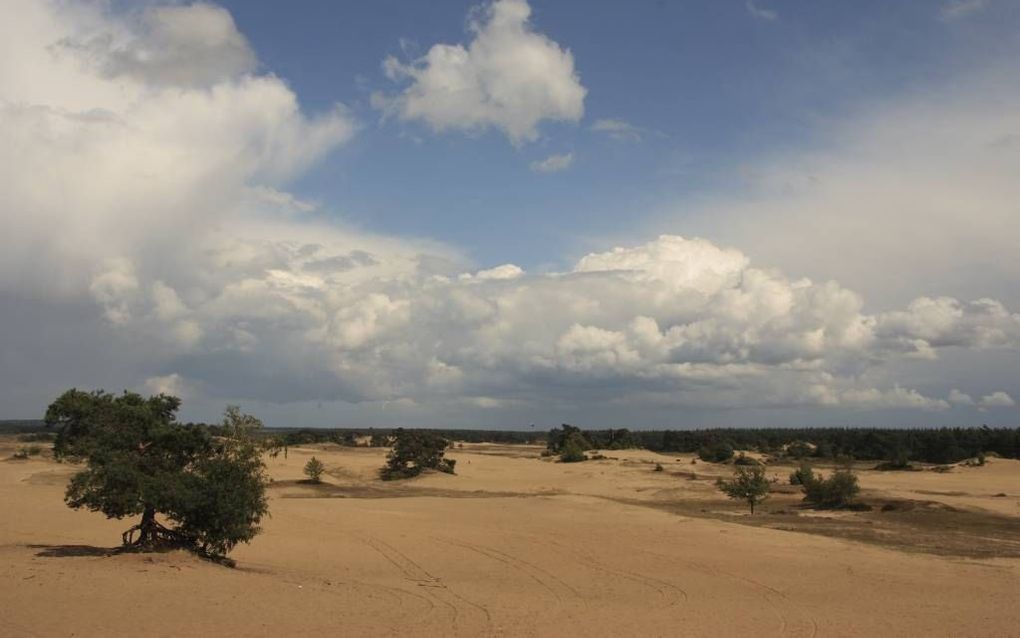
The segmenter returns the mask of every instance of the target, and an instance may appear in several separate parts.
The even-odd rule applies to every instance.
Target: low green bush
[[[719,463],[727,461],[734,456],[734,449],[729,443],[718,441],[701,447],[698,451],[698,455],[701,460],[708,462],[712,462]]]
[[[860,490],[857,477],[851,472],[847,470],[837,470],[827,478],[820,475],[805,481],[801,484],[805,494],[805,500],[819,508],[832,509],[848,507]]]

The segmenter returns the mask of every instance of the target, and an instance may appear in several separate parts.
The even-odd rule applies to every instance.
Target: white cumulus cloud
[[[384,69],[390,79],[410,84],[396,96],[374,94],[374,104],[404,120],[421,120],[438,132],[452,130],[477,131],[492,127],[503,131],[514,144],[536,140],[539,134],[538,126],[543,120],[579,121],[583,115],[586,91],[579,79],[571,52],[532,28],[529,21],[531,9],[526,0],[498,0],[475,11],[468,27],[473,38],[469,44],[434,44],[422,58],[405,63],[393,57],[385,59]]]
[[[594,410],[624,406],[639,415],[641,409],[793,407],[857,410],[945,410],[948,382],[911,387],[896,365],[935,366],[948,353],[1020,348],[1020,317],[1001,301],[929,295],[883,312],[868,311],[862,295],[835,281],[788,276],[740,250],[707,239],[667,235],[593,252],[553,272],[528,272],[513,263],[478,269],[450,247],[423,240],[375,235],[309,215],[313,208],[287,192],[287,182],[352,136],[355,126],[343,107],[309,116],[282,79],[256,73],[250,62],[224,63],[208,74],[185,72],[243,41],[227,14],[202,4],[178,14],[145,13],[139,20],[125,20],[99,5],[18,3],[19,22],[0,25],[0,207],[6,227],[0,237],[0,307],[4,343],[33,344],[0,378],[4,404],[35,409],[67,386],[97,384],[187,393],[191,401],[257,400],[273,404],[326,401],[440,410]],[[467,62],[502,72],[503,41],[525,45],[544,69],[548,57],[575,83],[577,118],[583,96],[568,53],[527,26],[527,4],[505,1],[491,6],[476,23]],[[539,121],[557,110],[527,108],[524,117],[498,99],[482,123],[503,128],[515,140],[529,139]],[[117,51],[144,51],[153,64],[115,70],[95,57]],[[191,41],[193,20],[208,26],[212,46],[180,53]],[[982,389],[981,408],[1006,405],[1009,394]],[[552,91],[526,69],[508,87],[537,82],[539,96]],[[419,61],[410,67],[423,77],[438,68]],[[67,44],[106,41],[102,49]]]

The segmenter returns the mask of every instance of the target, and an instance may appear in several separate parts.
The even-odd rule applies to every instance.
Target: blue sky
[[[435,42],[466,42],[465,19],[474,2],[303,2],[285,7],[276,2],[224,2],[257,52],[264,68],[286,79],[309,111],[327,109],[337,100],[351,106],[363,126],[355,143],[330,157],[296,184],[294,188],[362,226],[383,232],[431,236],[460,245],[479,263],[513,262],[537,267],[566,258],[563,246],[580,253],[632,226],[636,216],[702,193],[740,188],[739,168],[748,158],[780,149],[810,146],[826,122],[901,93],[924,90],[1004,55],[1002,41],[1015,38],[1018,6],[1010,2],[993,3],[965,19],[943,20],[934,2],[802,2],[760,3],[759,10],[775,11],[775,20],[755,16],[743,2],[533,2],[534,26],[573,53],[581,80],[588,89],[583,120],[577,123],[546,122],[539,142],[515,149],[499,132],[436,136],[417,123],[382,123],[368,102],[371,90],[393,90],[380,67],[384,56],[420,56]],[[640,143],[619,143],[589,129],[596,119],[621,119],[644,130]],[[529,171],[528,163],[556,152],[576,155],[572,169],[552,176]],[[664,231],[684,233],[683,219]]]
[[[51,398],[70,386],[173,393],[183,398],[186,419],[214,419],[225,404],[239,404],[276,425],[519,427],[573,422],[593,426],[1016,424],[1020,392],[1020,99],[1020,3],[1004,0],[904,2],[729,1],[620,3],[510,0],[441,2],[161,2],[6,0],[11,19],[0,24],[0,209],[0,400],[8,417],[37,417]]]

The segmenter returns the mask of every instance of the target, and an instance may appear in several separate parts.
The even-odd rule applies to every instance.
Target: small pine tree
[[[727,496],[733,499],[745,501],[749,504],[752,516],[756,504],[765,500],[769,493],[770,481],[766,476],[764,467],[758,466],[741,466],[736,469],[732,480],[718,479],[717,485]]]
[[[325,472],[325,467],[323,463],[313,456],[306,464],[304,467],[304,473],[312,483],[321,483],[321,475]]]

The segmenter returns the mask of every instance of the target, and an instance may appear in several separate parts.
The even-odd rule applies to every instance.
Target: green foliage
[[[256,418],[241,413],[237,407],[229,407],[215,437],[208,426],[176,422],[180,399],[162,394],[147,399],[129,391],[118,397],[108,393],[68,390],[49,406],[46,415],[47,426],[59,428],[53,451],[58,459],[85,463],[85,468],[73,476],[64,495],[68,506],[98,511],[113,519],[142,514],[142,523],[125,533],[125,544],[137,528],[139,545],[152,546],[167,539],[215,555],[224,555],[240,542],[248,542],[260,531],[259,522],[269,512],[264,490],[268,482],[255,434],[262,424]],[[154,520],[157,513],[176,524],[173,529],[164,528]]]
[[[892,451],[887,460],[876,465],[875,469],[881,471],[906,471],[915,469],[910,463],[907,451],[902,447],[898,447]]]
[[[595,448],[580,428],[567,424],[562,424],[560,428],[555,428],[550,431],[547,440],[547,449],[553,453],[561,455],[567,447],[570,447],[572,453],[582,452]]]
[[[790,485],[803,485],[814,480],[813,469],[808,463],[802,463],[799,468],[790,474],[789,479]]]
[[[805,494],[805,500],[819,508],[831,509],[848,507],[859,492],[858,478],[850,470],[837,470],[827,478],[821,475],[806,477],[802,477],[802,487]]]
[[[698,455],[702,461],[719,463],[724,462],[732,458],[734,454],[734,450],[732,445],[724,441],[715,441],[699,448]]]
[[[641,431],[631,433],[637,445],[655,451],[690,453],[716,441],[725,441],[741,449],[773,450],[799,442],[810,443],[817,446],[813,456],[817,458],[833,458],[837,456],[849,456],[864,460],[886,460],[898,449],[904,450],[909,458],[914,461],[937,464],[955,463],[976,455],[979,451],[994,452],[1005,458],[1020,458],[1020,427],[1006,428],[983,427],[977,428],[923,428],[901,429],[857,428],[728,428],[695,430]]]
[[[986,453],[982,452],[978,452],[978,454],[971,458],[964,461],[964,465],[971,467],[980,467],[985,465],[987,461]]]
[[[428,468],[450,474],[454,474],[455,460],[443,458],[449,443],[447,439],[434,432],[425,430],[405,430],[401,428],[395,431],[393,447],[387,458],[387,462],[380,472],[380,476],[385,480],[391,480],[415,477]]]
[[[589,458],[583,453],[590,448],[590,444],[586,438],[580,431],[575,429],[569,433],[559,446],[559,457],[561,462],[571,463],[585,461]]]
[[[794,441],[786,446],[785,452],[786,456],[797,459],[802,459],[812,455],[814,451],[811,445],[802,441]]]
[[[737,467],[731,480],[718,479],[717,486],[730,498],[747,502],[753,516],[755,505],[765,500],[768,496],[771,483],[766,476],[764,467],[760,466]]]
[[[303,471],[310,481],[317,483],[321,483],[321,475],[325,472],[325,467],[323,463],[313,456],[305,465]]]
[[[42,448],[37,445],[31,445],[27,446],[21,446],[11,457],[17,460],[25,460],[32,456],[37,456],[42,453]]]
[[[584,453],[585,449],[583,436],[579,433],[572,433],[570,437],[566,440],[560,448],[559,458],[561,462],[567,463],[582,462],[587,460],[587,456]]]
[[[747,456],[741,452],[733,461],[734,465],[741,466],[754,466],[761,465],[761,462],[756,459]]]

